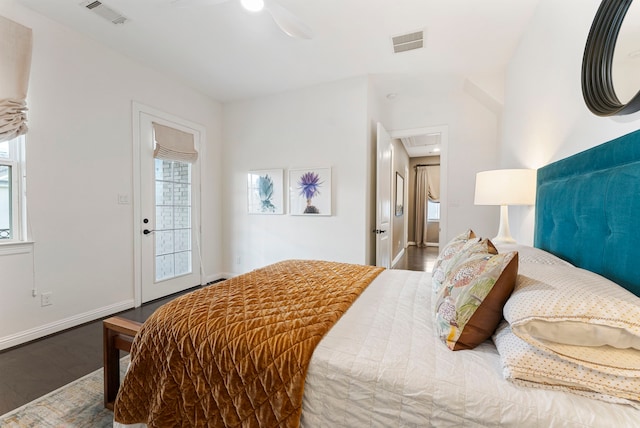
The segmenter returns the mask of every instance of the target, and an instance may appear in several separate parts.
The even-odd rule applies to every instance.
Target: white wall
[[[226,104],[223,109],[223,168],[225,204],[223,208],[224,240],[224,268],[231,273],[241,273],[277,261],[290,258],[323,259],[355,263],[369,263],[369,253],[367,245],[370,195],[370,143],[367,100],[368,80],[364,76],[257,99]],[[332,167],[332,217],[288,216],[288,191],[285,192],[285,215],[247,215],[247,174],[248,170],[281,168],[285,169],[285,188],[288,182],[288,170],[307,167]]]
[[[203,246],[205,274],[221,271],[220,219],[220,130],[221,106],[208,98],[90,40],[11,1],[0,3],[0,14],[32,28],[34,41],[28,104],[29,131],[26,142],[28,206],[30,232],[35,244],[23,254],[0,254],[0,349],[47,333],[133,306],[133,234],[134,226],[133,205],[118,205],[118,194],[132,195],[132,100],[200,124],[206,128],[208,140],[202,150],[202,190]],[[53,306],[40,307],[40,295],[30,296],[33,287],[41,292],[53,292]]]
[[[500,163],[504,166],[537,168],[602,143],[640,128],[640,113],[618,118],[600,118],[589,112],[583,100],[580,80],[582,57],[588,33],[599,4],[600,0],[542,0],[509,66],[507,75],[503,138]],[[511,222],[512,233],[519,242],[531,244],[533,239],[534,209],[517,207],[512,211]]]

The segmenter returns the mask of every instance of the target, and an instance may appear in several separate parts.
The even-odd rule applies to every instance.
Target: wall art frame
[[[404,212],[404,177],[400,173],[396,172],[396,181],[395,204],[395,216],[398,217],[402,216]]]
[[[284,214],[284,174],[283,169],[266,169],[262,170],[253,170],[248,172],[247,179],[247,192],[248,214],[262,214],[273,215]]]
[[[324,216],[332,216],[332,194],[331,167],[324,167],[322,168],[302,168],[289,170],[289,193],[290,201],[289,206],[291,215]]]

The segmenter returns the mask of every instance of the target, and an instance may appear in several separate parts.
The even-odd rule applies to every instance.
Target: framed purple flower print
[[[331,216],[331,168],[307,168],[305,169],[293,169],[289,170],[289,180],[290,212],[291,215],[304,215]]]

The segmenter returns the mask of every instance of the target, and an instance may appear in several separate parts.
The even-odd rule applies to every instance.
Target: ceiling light
[[[241,3],[243,7],[247,10],[251,12],[257,12],[261,11],[264,7],[264,0],[241,0]]]

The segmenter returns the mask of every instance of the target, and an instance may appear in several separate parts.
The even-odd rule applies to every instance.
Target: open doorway
[[[404,169],[404,179],[405,185],[403,225],[402,229],[403,237],[402,242],[397,242],[399,238],[393,238],[396,244],[401,245],[402,251],[395,251],[394,268],[417,270],[430,270],[438,253],[441,237],[446,236],[447,214],[446,204],[447,196],[447,160],[448,126],[418,128],[390,132],[395,147],[407,153],[406,166],[396,165],[398,169]],[[432,177],[425,180],[425,176]]]
[[[409,245],[415,245],[419,247],[438,247],[440,238],[441,196],[440,191],[441,167],[439,151],[428,156],[414,157],[410,158],[410,191],[409,203],[410,207],[408,219],[408,227]]]

